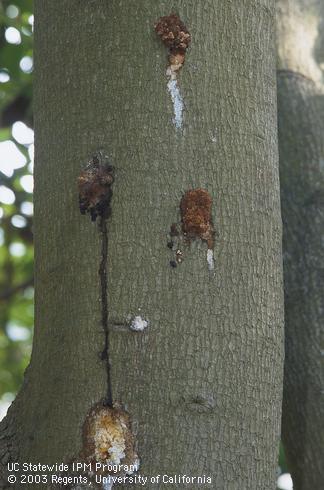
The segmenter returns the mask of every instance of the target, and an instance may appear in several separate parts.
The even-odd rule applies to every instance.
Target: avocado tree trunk
[[[282,395],[283,349],[283,306],[281,252],[281,227],[277,147],[277,124],[273,1],[213,2],[150,0],[45,2],[36,0],[35,64],[36,68],[35,97],[36,155],[35,173],[36,323],[32,359],[21,390],[2,425],[1,453],[5,488],[7,461],[60,462],[89,461],[86,434],[96,448],[97,426],[90,423],[107,408],[106,419],[126,409],[140,462],[139,474],[148,478],[146,488],[196,488],[203,481],[214,489],[274,490],[276,477]],[[113,189],[109,218],[98,217],[96,223],[79,212],[77,179],[84,184],[83,209],[96,199],[85,180],[100,172],[103,152],[115,169],[106,177]],[[179,45],[165,46],[161,41],[168,27],[179,31]],[[125,461],[115,448],[106,451],[114,461]],[[182,23],[172,16],[153,29],[158,18],[177,13]],[[111,435],[105,425],[104,443]],[[92,208],[92,218],[102,209]],[[158,483],[151,479],[160,474]]]
[[[283,439],[295,490],[322,490],[324,479],[324,365],[323,361],[324,335],[323,321],[324,303],[324,251],[323,244],[324,216],[324,89],[321,67],[324,60],[324,39],[322,26],[324,21],[324,4],[320,1],[279,1],[278,6],[278,92],[279,146],[282,210],[284,227],[283,240],[284,262],[286,346],[283,416]]]

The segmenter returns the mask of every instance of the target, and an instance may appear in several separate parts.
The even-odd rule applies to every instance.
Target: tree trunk
[[[78,457],[82,447],[81,430],[90,408],[107,397],[107,376],[114,401],[123,404],[132,418],[142,475],[184,475],[212,477],[212,489],[274,489],[280,428],[283,352],[283,312],[281,254],[281,227],[277,157],[277,138],[274,34],[274,1],[219,2],[131,0],[127,2],[69,1],[46,2],[36,0],[36,71],[35,96],[36,154],[35,176],[36,322],[32,359],[24,385],[4,423],[4,450],[13,461],[70,461]],[[107,263],[104,230],[79,213],[76,180],[88,157],[103,147],[115,169],[111,215],[107,223],[108,244]],[[184,240],[181,232],[180,201],[187,190],[201,188],[207,190],[213,201],[214,251],[215,265],[206,263],[207,240]],[[177,82],[166,75],[167,51],[154,31],[155,20],[176,10],[193,38],[183,68],[177,73]],[[149,479],[146,488],[174,488],[171,483],[154,485]],[[133,332],[128,325],[143,326],[144,319],[148,324],[144,331]],[[108,339],[108,361],[99,359]],[[197,488],[197,480],[186,487]],[[105,326],[105,306],[109,312]]]
[[[286,347],[283,417],[283,439],[295,490],[322,489],[324,478],[324,432],[323,428],[324,414],[323,391],[324,381],[323,358],[323,315],[324,307],[323,288],[324,284],[323,265],[324,261],[323,242],[324,216],[324,113],[322,73],[319,66],[324,58],[324,38],[320,30],[324,17],[323,3],[318,1],[311,2],[283,1],[278,3],[278,50],[279,56],[278,89],[279,143],[282,209],[284,226],[283,242],[284,256]]]

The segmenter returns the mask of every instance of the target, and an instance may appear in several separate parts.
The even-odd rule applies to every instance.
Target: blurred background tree
[[[33,150],[32,85],[33,59],[33,5],[31,0],[21,0],[14,2],[3,0],[0,4],[0,218],[1,222],[0,229],[0,419],[14,397],[22,381],[23,373],[30,358],[33,324],[33,245],[32,230]]]

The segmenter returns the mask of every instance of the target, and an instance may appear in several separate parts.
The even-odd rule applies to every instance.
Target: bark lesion
[[[101,235],[101,257],[98,271],[100,284],[101,318],[101,322],[104,335],[104,347],[101,353],[101,360],[106,362],[107,380],[107,388],[106,405],[112,407],[113,403],[109,349],[108,305],[107,286],[108,234],[107,221],[111,214],[111,201],[113,193],[112,188],[114,181],[114,167],[109,163],[108,159],[102,151],[98,151],[92,158],[84,170],[82,170],[78,178],[79,200],[79,205],[81,214],[89,213],[93,222],[99,217],[99,228]]]
[[[176,72],[183,66],[185,59],[185,55],[191,41],[191,36],[186,26],[177,14],[173,13],[169,15],[159,18],[155,25],[155,31],[169,51],[169,56],[168,56],[170,72]]]
[[[182,228],[184,235],[189,239],[199,238],[202,240],[207,242],[208,248],[212,249],[214,244],[214,233],[211,215],[212,199],[207,190],[199,188],[197,189],[189,189],[184,195],[181,200],[180,205]]]
[[[207,261],[209,270],[214,270],[214,238],[215,234],[212,219],[212,198],[207,190],[200,188],[195,189],[189,189],[182,197],[180,202],[181,228],[181,234],[176,223],[171,224],[169,236],[170,238],[167,245],[173,252],[176,244],[175,259],[170,261],[170,266],[175,269],[184,259],[184,254],[180,247],[180,243],[183,242],[189,245],[192,240],[199,239],[207,243]]]
[[[98,216],[105,219],[110,215],[111,210],[110,205],[112,197],[112,185],[114,182],[114,167],[110,165],[107,159],[101,151],[98,151],[92,158],[84,170],[82,170],[78,178],[79,200],[79,205],[81,214],[89,213],[92,221],[96,221]]]
[[[108,233],[106,219],[101,216],[100,224],[100,228],[102,240],[101,256],[101,260],[99,268],[99,273],[101,293],[101,317],[102,327],[104,334],[104,348],[101,354],[101,359],[106,362],[107,380],[107,391],[106,404],[111,407],[113,403],[110,360],[109,351],[109,337],[108,314],[108,306],[107,283],[107,270],[108,248]]]

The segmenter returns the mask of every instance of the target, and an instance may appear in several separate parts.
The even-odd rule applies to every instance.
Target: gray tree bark
[[[23,387],[2,426],[2,458],[23,461],[69,461],[77,456],[82,446],[81,429],[89,409],[107,395],[107,363],[99,359],[106,342],[102,324],[102,285],[98,272],[102,259],[102,235],[98,226],[79,213],[76,180],[88,157],[99,148],[104,148],[115,168],[116,175],[108,231],[107,288],[110,375],[113,400],[123,403],[131,416],[143,476],[174,475],[210,476],[215,489],[274,489],[276,476],[282,394],[283,348],[283,314],[281,248],[281,226],[278,170],[273,0],[235,2],[142,0],[122,2],[87,1],[47,2],[36,0],[35,73],[36,164],[35,169],[36,323],[32,358]],[[179,208],[182,195],[190,188],[206,188],[213,200],[215,270],[207,270],[207,245],[199,240],[181,246],[185,260],[174,269],[168,265],[174,254],[167,246],[171,224],[180,221]],[[192,42],[178,80],[184,107],[182,129],[174,126],[172,101],[167,88],[167,51],[154,32],[154,21],[176,10],[191,32]],[[144,332],[133,332],[127,327],[130,320],[138,315],[150,323]],[[153,488],[174,488],[171,483]]]
[[[285,293],[286,352],[283,412],[283,436],[286,454],[296,490],[322,489],[324,478],[324,370],[323,357],[324,353],[323,318],[324,305],[323,288],[324,284],[323,265],[324,261],[323,244],[324,214],[324,104],[323,100],[324,88],[321,68],[324,58],[324,40],[322,28],[324,17],[324,4],[319,1],[279,1],[278,6],[278,91],[279,143],[282,209],[284,228],[283,238]]]

